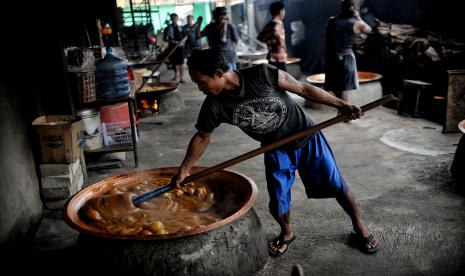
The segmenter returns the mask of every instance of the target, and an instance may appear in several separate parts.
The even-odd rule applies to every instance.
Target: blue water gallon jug
[[[127,61],[117,57],[112,54],[112,47],[107,47],[106,57],[100,60],[96,64],[96,93],[97,99],[112,99],[124,97],[128,96],[130,92],[129,81],[128,83]]]

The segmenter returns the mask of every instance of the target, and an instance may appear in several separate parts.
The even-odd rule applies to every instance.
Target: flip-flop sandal
[[[284,254],[289,248],[293,241],[295,241],[297,235],[293,234],[292,238],[286,241],[283,241],[281,237],[282,236],[279,236],[273,239],[271,243],[269,243],[268,247],[269,255],[273,257],[278,257]],[[282,251],[278,250],[285,245],[286,245],[286,248]],[[276,250],[271,247],[277,247],[277,249]]]
[[[354,231],[352,231],[350,236],[353,244],[360,250],[365,253],[369,253],[369,254],[377,252],[380,248],[380,244],[378,240],[378,242],[374,247],[370,247],[370,243],[375,239],[373,235],[371,234],[370,233],[368,237],[364,237],[360,234]]]

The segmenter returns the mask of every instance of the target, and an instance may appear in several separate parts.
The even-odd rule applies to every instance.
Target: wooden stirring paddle
[[[308,129],[289,136],[268,145],[256,149],[229,160],[186,177],[183,183],[188,183],[197,180],[220,170],[244,161],[266,152],[273,150],[296,140],[310,135],[320,130],[328,127],[347,119],[349,114],[342,114],[338,116],[318,124]],[[169,184],[132,198],[132,203],[136,206],[138,206],[144,202],[176,188],[176,185]],[[362,113],[389,102],[395,99],[393,95],[391,94],[367,104],[361,107]]]

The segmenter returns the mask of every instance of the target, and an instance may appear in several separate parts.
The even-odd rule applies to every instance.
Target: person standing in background
[[[214,21],[210,23],[202,30],[201,35],[207,37],[209,48],[214,49],[223,53],[224,54],[231,69],[235,69],[237,68],[236,64],[238,61],[236,50],[236,45],[239,40],[239,36],[237,32],[234,28],[228,21],[227,15],[227,11],[225,7],[218,7],[213,11]]]
[[[371,27],[362,20],[359,15],[354,6],[353,0],[343,0],[341,3],[341,11],[339,15],[328,20],[325,32],[326,53],[325,64],[325,80],[324,89],[332,92],[343,101],[348,102],[348,91],[358,89],[357,67],[353,47],[355,36],[361,33],[371,33]]]
[[[188,14],[187,19],[187,24],[183,26],[184,30],[184,33],[187,33],[188,33],[188,34],[184,47],[184,51],[185,57],[189,57],[192,50],[196,48],[200,48],[200,41],[201,37],[200,30],[200,24],[197,25],[195,29],[191,30],[191,33],[187,31],[192,28],[194,25],[193,16]]]
[[[285,7],[283,3],[279,2],[275,2],[270,5],[269,9],[272,16],[272,20],[266,24],[258,36],[257,39],[267,44],[268,50],[268,56],[267,54],[268,63],[284,71],[287,71],[287,52],[285,40],[285,30],[283,22],[285,15]]]
[[[164,35],[164,40],[169,43],[168,49],[166,51],[169,53],[181,40],[184,36],[184,31],[182,27],[178,23],[178,15],[174,13],[169,16],[172,22],[164,31],[165,37]],[[179,73],[180,84],[185,82],[183,78],[184,72],[184,58],[183,45],[179,45],[174,52],[169,58],[171,64],[176,67],[176,71],[175,76],[174,81]]]

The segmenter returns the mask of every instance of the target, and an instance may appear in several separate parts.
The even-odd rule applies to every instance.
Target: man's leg
[[[342,91],[341,93],[340,91],[339,97],[340,99],[346,102],[348,102],[348,91]]]
[[[290,224],[290,212],[291,214],[290,208],[287,213],[283,214],[280,218],[277,208],[274,208],[269,211],[275,220],[279,225],[281,229],[281,231],[280,235],[283,239],[285,241],[289,240],[292,238],[293,234]]]
[[[336,199],[341,206],[350,217],[352,221],[354,231],[359,235],[356,236],[363,239],[369,237],[369,233],[367,229],[360,220],[360,215],[355,203],[354,199],[338,169],[332,152],[324,136],[321,132],[317,132],[305,148],[299,165],[299,173],[303,182],[309,197],[336,197]],[[364,246],[367,246],[365,252],[376,247],[379,242],[373,238],[369,243],[363,242]]]
[[[281,231],[280,235],[276,238],[269,242],[269,248],[272,250],[273,254],[272,256],[278,256],[283,254],[288,248],[292,242],[295,238],[290,225],[290,209],[284,214],[280,217],[276,207],[275,212],[274,210],[270,208],[271,213],[273,217],[280,226],[281,227]]]
[[[361,221],[359,212],[354,199],[350,191],[346,193],[340,193],[336,198],[337,201],[347,214],[348,214],[352,221],[353,228],[355,232],[361,234],[365,238],[369,236],[369,232],[365,225]],[[371,239],[367,245],[367,248],[372,248],[376,247],[380,242],[376,239]]]
[[[170,69],[174,71],[174,77],[172,79],[174,82],[177,78],[177,66],[173,63],[170,64]]]
[[[295,159],[288,155],[284,150],[276,150],[274,151],[265,153],[265,166],[268,192],[270,197],[269,209],[271,214],[280,227],[280,234],[269,243],[270,256],[280,256],[287,250],[290,244],[295,240],[295,236],[292,231],[290,223],[290,212],[291,190],[292,185],[295,179],[295,165],[290,161]]]
[[[342,100],[346,102],[348,102],[348,91],[343,91],[341,92],[336,92],[335,95]],[[345,119],[344,122],[346,123],[350,122],[350,119]],[[339,111],[338,110],[338,115],[342,114]]]
[[[284,164],[289,160],[284,154],[277,153],[277,151],[271,153],[265,154],[265,165],[268,192],[270,197],[269,209],[270,213],[279,225],[281,229],[280,237],[285,241],[290,239],[293,235],[290,224],[290,212],[291,188],[295,178],[295,172],[288,169],[280,169],[280,167],[292,167]],[[267,157],[275,153],[275,158],[267,158]],[[282,206],[278,203],[281,202]],[[285,213],[281,212],[285,211]]]
[[[181,65],[177,65],[177,66],[179,73],[180,78],[180,82],[183,83],[185,82],[183,78],[184,73],[184,69],[183,64],[179,64]]]

